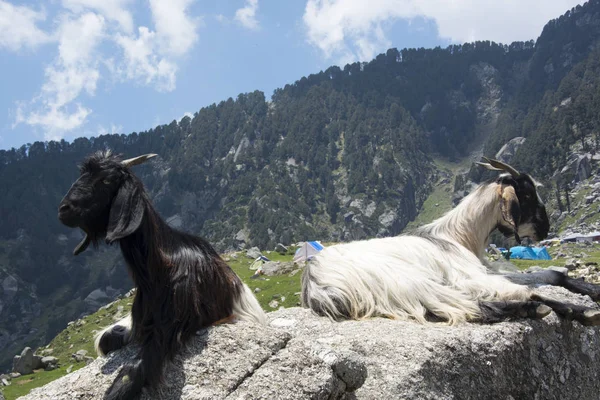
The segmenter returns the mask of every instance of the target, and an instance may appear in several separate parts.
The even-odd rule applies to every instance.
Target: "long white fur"
[[[262,325],[266,325],[267,321],[266,316],[258,301],[249,287],[245,284],[243,284],[243,289],[238,298],[234,301],[232,314],[235,320],[248,321]],[[100,356],[105,356],[99,346],[100,339],[104,333],[110,330],[116,325],[120,325],[126,328],[129,333],[131,332],[132,324],[131,314],[128,314],[126,317],[100,331],[95,338],[94,344],[96,352]],[[128,343],[131,337],[127,336],[124,344]]]
[[[456,208],[432,223],[421,228],[419,234],[360,241],[325,248],[306,265],[302,280],[302,300],[304,305],[335,319],[347,318],[358,319],[380,316],[403,320],[413,320],[423,323],[427,322],[427,313],[432,314],[453,324],[481,318],[478,301],[518,300],[523,301],[529,299],[531,291],[527,288],[510,282],[501,276],[488,273],[484,259],[484,250],[488,236],[498,223],[504,223],[500,207],[500,186],[495,183],[481,186],[463,200]],[[529,231],[529,225],[518,228]]]
[[[250,288],[245,284],[243,284],[243,289],[239,297],[234,301],[233,308],[233,315],[236,319],[248,321],[263,325],[267,324],[266,316],[258,301]]]

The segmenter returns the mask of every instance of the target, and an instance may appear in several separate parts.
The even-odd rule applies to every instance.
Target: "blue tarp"
[[[515,246],[510,249],[511,254],[510,255],[510,259],[517,259],[540,260],[551,260],[551,258],[545,247],[535,247]]]

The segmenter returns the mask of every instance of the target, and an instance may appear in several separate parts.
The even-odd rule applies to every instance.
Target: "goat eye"
[[[102,182],[103,184],[108,185],[110,184],[110,180],[106,179],[105,178]]]

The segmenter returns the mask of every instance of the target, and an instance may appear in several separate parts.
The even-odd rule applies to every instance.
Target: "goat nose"
[[[59,206],[59,212],[64,212],[70,209],[71,208],[69,204],[68,203],[64,203]]]

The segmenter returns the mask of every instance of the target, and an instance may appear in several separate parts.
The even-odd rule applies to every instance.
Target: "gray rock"
[[[309,309],[289,308],[269,313],[270,328],[258,327],[243,322],[208,328],[204,336],[199,336],[165,368],[165,382],[157,393],[145,392],[141,399],[392,399],[596,399],[600,386],[600,328],[583,326],[576,322],[561,320],[553,313],[542,320],[524,320],[487,325],[481,324],[463,324],[451,327],[436,322],[425,326],[414,323],[378,318],[340,323],[316,316]],[[123,350],[115,352],[30,393],[23,400],[56,400],[101,398],[124,363],[135,358],[138,348],[131,346]],[[576,303],[596,306],[588,297],[572,294],[561,288],[542,287],[536,290],[541,294]]]
[[[590,204],[594,203],[595,199],[596,201],[596,196],[592,195],[590,196],[586,196],[585,198],[585,202],[586,204]]]
[[[44,368],[46,368],[50,365],[57,365],[58,363],[58,358],[57,358],[53,356],[46,356],[42,358],[41,362]]]
[[[260,268],[263,274],[268,276],[272,276],[281,275],[289,273],[298,268],[298,266],[293,262],[268,261],[262,264]]]
[[[249,234],[246,230],[242,229],[243,230],[238,231],[235,236],[235,240],[239,242],[244,245],[249,242],[250,238],[249,239]]]
[[[288,250],[288,248],[284,245],[280,243],[278,243],[275,248],[274,250],[280,254],[286,254]]]
[[[569,270],[573,270],[579,267],[581,263],[580,261],[573,258],[570,258],[566,260],[564,266]]]
[[[0,383],[4,386],[8,386],[12,383],[8,380],[9,379],[4,378],[0,379]],[[0,394],[1,396],[1,391]]]
[[[34,355],[33,358],[32,370],[36,370],[44,367],[42,362],[42,358],[44,358],[40,355]]]
[[[592,169],[590,161],[590,156],[587,154],[580,154],[574,153],[569,156],[567,163],[564,168],[560,171],[560,175],[567,181],[571,181],[580,182],[590,177]]]
[[[259,248],[257,247],[252,247],[246,251],[246,256],[251,259],[255,259],[261,256],[262,254]]]
[[[279,302],[276,300],[271,300],[268,304],[270,308],[271,308],[275,309],[279,307]]]
[[[102,306],[111,301],[111,299],[104,290],[100,289],[96,289],[90,293],[84,300],[85,304],[89,307],[87,308],[95,311]]]
[[[16,372],[11,372],[9,375],[11,379],[15,379],[21,376],[21,374]]]
[[[522,145],[527,139],[523,137],[515,137],[508,142],[499,150],[495,156],[495,159],[499,160],[506,163],[510,163],[516,152]]]
[[[25,375],[33,373],[33,350],[29,347],[25,347],[22,352],[20,356],[15,356],[13,360],[13,372],[16,372],[22,375]]]
[[[1,391],[0,394],[0,400],[5,400],[5,398],[3,394],[2,393]]]
[[[547,269],[556,271],[561,273],[565,275],[569,275],[568,274],[569,269],[565,267],[553,266],[551,266],[547,268]]]
[[[4,300],[8,302],[9,301],[15,296],[18,291],[18,281],[14,277],[9,275],[3,280],[2,285],[3,293]]]

